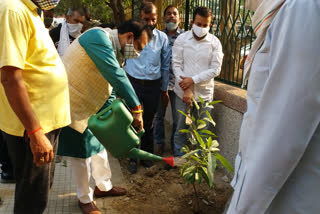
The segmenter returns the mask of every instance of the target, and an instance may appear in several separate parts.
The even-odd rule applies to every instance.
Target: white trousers
[[[98,189],[102,191],[108,191],[112,189],[111,176],[111,170],[109,165],[107,153],[105,149],[100,152],[86,159],[70,157],[71,162],[72,166],[72,176],[76,184],[77,190],[77,196],[81,203],[89,203],[93,201],[93,189],[89,185],[91,174],[93,178]]]

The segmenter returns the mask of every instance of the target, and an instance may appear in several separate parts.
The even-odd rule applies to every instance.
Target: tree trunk
[[[221,9],[221,21],[220,28],[221,36],[220,40],[222,44],[224,55],[224,59],[220,76],[221,78],[236,82],[241,83],[242,75],[242,70],[240,70],[238,75],[238,69],[240,61],[239,57],[241,45],[239,39],[236,35],[238,33],[233,30],[237,27],[234,26],[234,29],[232,29],[232,24],[237,21],[235,19],[237,11],[237,6],[239,2],[238,0],[224,0],[220,1]]]
[[[125,17],[124,8],[121,0],[108,0],[110,1],[105,1],[106,5],[108,6],[112,9],[113,13],[113,20],[115,25],[118,26],[125,21]]]

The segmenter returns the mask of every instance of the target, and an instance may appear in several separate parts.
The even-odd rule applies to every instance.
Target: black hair
[[[213,14],[211,10],[209,8],[205,7],[199,7],[195,9],[193,13],[193,22],[195,19],[196,15],[198,15],[204,17],[211,17],[211,21],[213,18]]]
[[[97,27],[106,28],[115,29],[116,25],[113,23],[103,23],[101,24]]]
[[[153,34],[151,29],[144,20],[140,19],[131,19],[127,21],[126,21],[119,26],[118,28],[118,32],[119,34],[123,34],[128,32],[132,32],[134,35],[134,39],[138,39],[141,35],[143,31],[147,31],[146,32],[148,36],[149,40],[151,40]]]
[[[146,14],[148,14],[152,13],[153,9],[157,9],[155,5],[151,2],[143,2],[141,5],[140,10],[140,14],[142,11]]]
[[[169,5],[165,8],[164,12],[164,16],[165,16],[168,9],[173,8],[177,9],[179,13],[179,11],[178,8],[176,6],[172,5]]]

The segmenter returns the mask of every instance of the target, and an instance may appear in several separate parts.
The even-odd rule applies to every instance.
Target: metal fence
[[[219,38],[223,47],[224,59],[220,76],[216,79],[225,83],[237,86],[241,86],[243,75],[243,64],[245,57],[251,48],[252,43],[255,38],[254,32],[251,24],[252,12],[245,9],[244,0],[168,0],[156,0],[154,2],[158,9],[158,29],[164,29],[163,16],[164,9],[170,4],[177,6],[180,12],[182,22],[180,27],[188,31],[191,27],[191,22],[193,18],[193,11],[200,6],[205,6],[210,8],[214,14],[214,18],[212,24],[211,32]],[[132,16],[137,17],[139,13],[140,1],[133,1]]]

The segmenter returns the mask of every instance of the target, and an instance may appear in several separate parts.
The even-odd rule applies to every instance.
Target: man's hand
[[[184,103],[188,104],[192,104],[192,101],[193,93],[192,89],[189,88],[184,91],[183,99],[182,99]]]
[[[192,78],[190,77],[185,77],[181,76],[179,77],[183,80],[181,82],[180,80],[179,86],[183,89],[181,90],[185,90],[190,87],[193,86],[194,82]]]
[[[169,101],[169,96],[168,91],[163,91],[161,94],[161,96],[162,102],[165,107],[168,105]]]
[[[30,140],[30,147],[33,154],[33,162],[38,166],[48,163],[50,163],[53,159],[53,148],[50,142],[46,136],[45,135],[42,129],[29,136]]]
[[[143,120],[142,113],[135,113],[131,114],[133,115],[133,120],[134,118],[133,122],[133,126],[137,128],[137,127],[139,128],[138,132],[141,132],[143,128]]]

